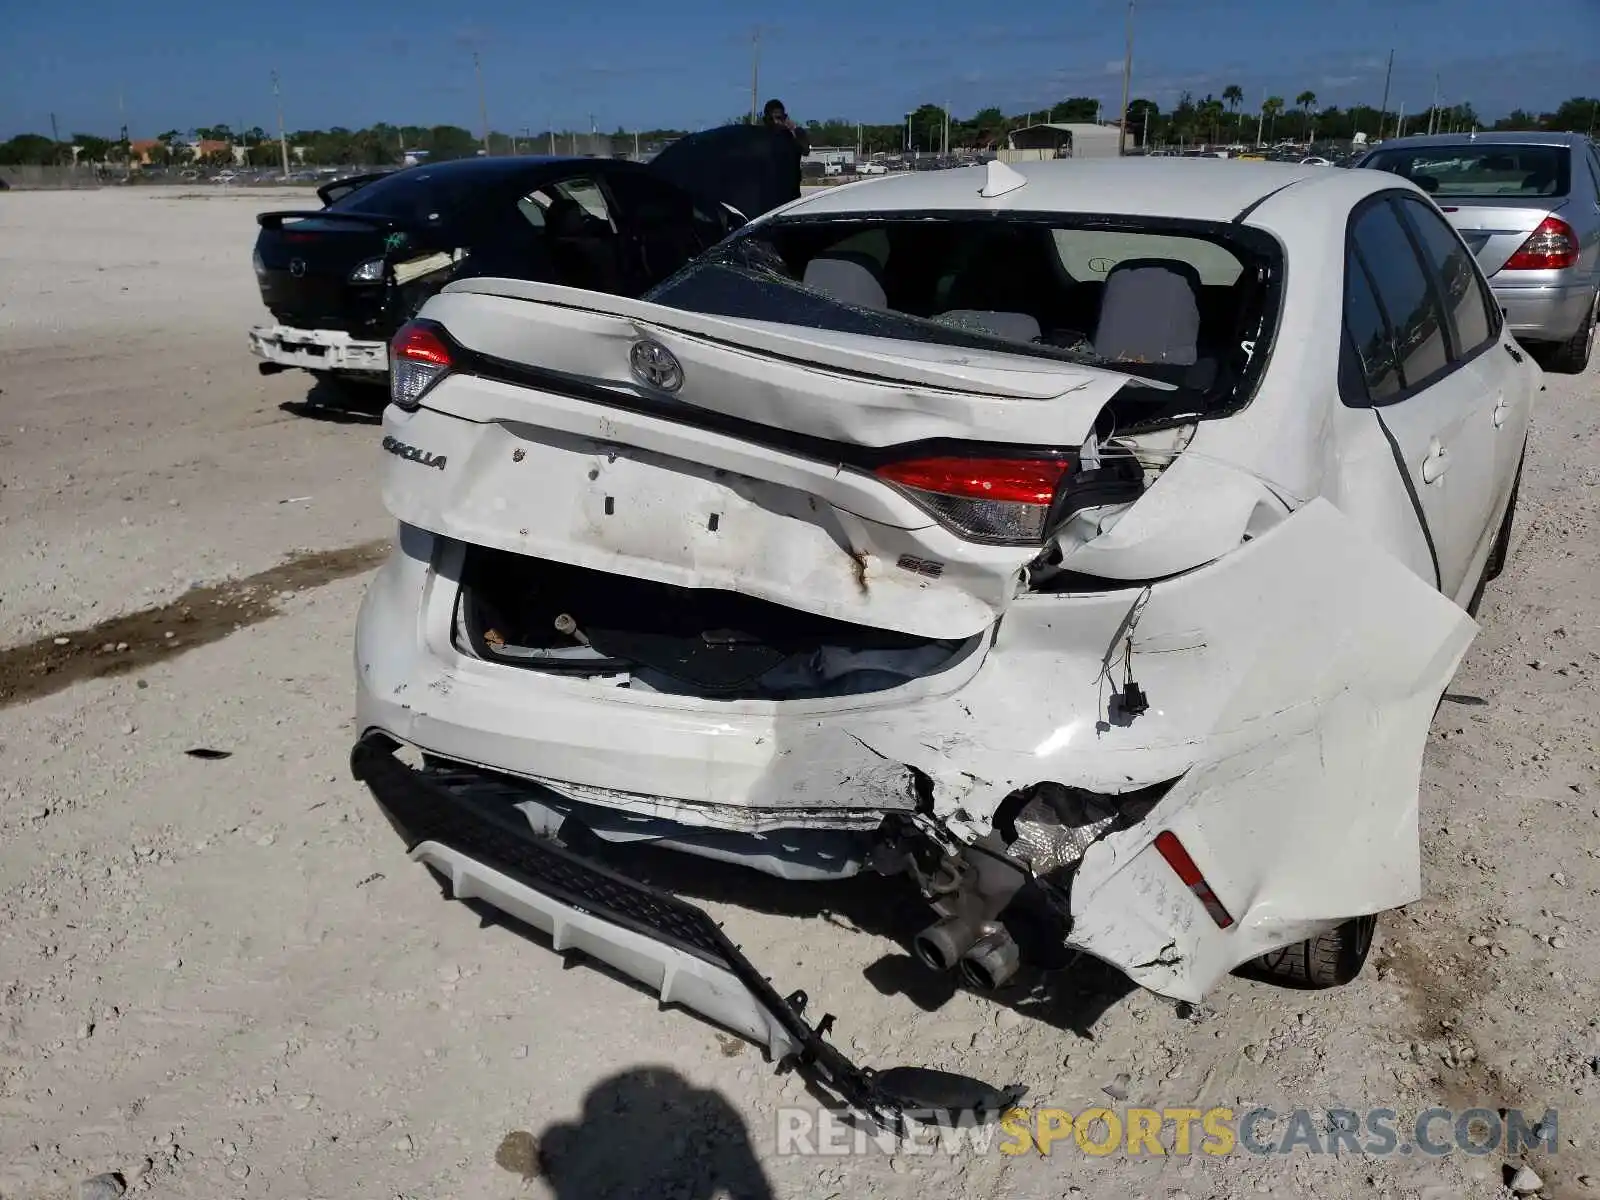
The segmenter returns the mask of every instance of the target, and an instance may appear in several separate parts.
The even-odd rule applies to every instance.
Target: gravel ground
[[[283,204],[271,194],[180,197],[112,191],[0,198],[0,562],[0,676],[61,650],[64,685],[0,691],[0,1198],[78,1196],[80,1180],[115,1171],[133,1194],[164,1198],[883,1196],[1370,1197],[1499,1197],[1519,1159],[1490,1155],[1087,1156],[1064,1142],[1050,1155],[868,1153],[847,1159],[778,1154],[777,1108],[815,1105],[792,1077],[773,1078],[758,1052],[592,968],[567,969],[540,939],[442,897],[348,774],[351,629],[372,544],[390,533],[372,486],[377,441],[369,419],[308,408],[304,376],[257,377],[243,335],[259,314],[248,259],[255,210]],[[1078,1111],[1125,1090],[1129,1104],[1334,1107],[1558,1109],[1559,1149],[1530,1159],[1550,1196],[1599,1195],[1600,911],[1600,733],[1600,530],[1596,523],[1600,374],[1551,378],[1532,434],[1513,560],[1483,605],[1481,634],[1436,719],[1424,769],[1424,901],[1383,921],[1372,965],[1350,988],[1307,995],[1233,977],[1193,1011],[1091,971],[990,999],[952,990],[909,964],[900,911],[870,885],[798,890],[697,869],[691,885],[781,989],[802,986],[839,1020],[836,1037],[865,1062],[937,1065],[1032,1086],[1035,1101]],[[121,617],[137,644],[86,667],[103,638],[53,639]]]

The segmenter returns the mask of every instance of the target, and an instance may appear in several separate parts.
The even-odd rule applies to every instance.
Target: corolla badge
[[[290,259],[289,266],[290,275],[296,278],[300,278],[304,276],[306,271],[306,264],[304,260],[300,258]]]
[[[683,381],[682,369],[676,357],[665,346],[654,340],[646,338],[634,343],[630,351],[630,369],[635,378],[646,386],[668,392],[675,392],[681,388]]]

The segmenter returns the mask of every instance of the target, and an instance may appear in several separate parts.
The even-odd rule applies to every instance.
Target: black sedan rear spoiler
[[[395,229],[404,223],[394,217],[380,215],[326,210],[288,210],[259,213],[257,217],[258,225],[265,230],[280,230],[286,221],[313,219],[329,221],[339,221],[381,229]]]

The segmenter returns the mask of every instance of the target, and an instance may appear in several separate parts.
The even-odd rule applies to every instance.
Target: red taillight
[[[390,363],[391,403],[403,409],[413,410],[419,405],[422,395],[452,368],[453,360],[450,348],[430,322],[412,322],[402,327],[390,342]]]
[[[1545,218],[1521,246],[1502,266],[1501,270],[1538,270],[1571,268],[1578,260],[1580,251],[1579,241],[1575,232],[1569,224],[1553,216]]]
[[[977,540],[1014,543],[1036,542],[1043,539],[1045,518],[1059,484],[1070,468],[1064,457],[1032,458],[987,458],[950,456],[922,458],[878,467],[876,475],[898,486],[928,511],[966,537]]]
[[[1181,881],[1200,899],[1208,914],[1219,928],[1229,928],[1234,920],[1221,903],[1181,842],[1173,832],[1166,830],[1157,835],[1154,842],[1156,848]]]

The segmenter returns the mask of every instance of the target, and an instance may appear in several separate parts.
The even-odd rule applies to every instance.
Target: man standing
[[[801,162],[810,149],[809,140],[805,130],[795,124],[787,115],[785,106],[781,100],[771,98],[764,107],[763,125],[776,133],[783,135],[786,148],[793,152],[793,169],[792,188],[787,199],[799,198],[802,176]]]

